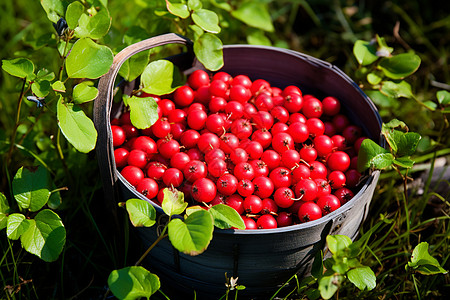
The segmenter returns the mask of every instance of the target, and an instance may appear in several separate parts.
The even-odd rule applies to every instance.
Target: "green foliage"
[[[423,275],[446,274],[449,272],[442,268],[437,260],[429,254],[429,249],[428,251],[429,244],[426,242],[422,242],[415,247],[411,256],[411,261],[405,266],[406,270],[411,269]]]
[[[128,299],[136,299],[144,297],[148,299],[160,288],[160,283],[159,279],[156,275],[151,273],[141,266],[133,266],[131,267],[126,267],[122,269],[112,271],[108,278],[108,284],[113,294],[119,299],[127,300]]]

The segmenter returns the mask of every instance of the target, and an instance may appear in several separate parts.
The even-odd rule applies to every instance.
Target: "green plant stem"
[[[168,227],[168,223],[164,228],[162,233],[160,235],[155,241],[145,252],[139,259],[135,264],[135,266],[137,266],[141,264],[141,263],[153,248],[163,239],[169,235],[165,234],[165,233]]]
[[[9,164],[12,157],[13,150],[18,127],[19,126],[20,118],[21,107],[23,100],[23,98],[28,89],[25,91],[26,82],[27,82],[26,78],[23,79],[23,84],[21,90],[21,92],[19,96],[16,114],[16,118],[14,127],[13,132],[11,136],[11,142],[8,154],[6,161],[6,164]]]
[[[416,279],[413,273],[412,276],[414,284],[415,290],[417,294],[418,299],[421,300],[421,298],[419,290],[417,284]]]

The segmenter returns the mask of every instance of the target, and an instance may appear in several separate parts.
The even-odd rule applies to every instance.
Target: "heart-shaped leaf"
[[[167,60],[157,60],[147,65],[143,72],[141,76],[141,82],[144,87],[143,90],[149,94],[160,95],[168,94],[174,91],[179,86],[183,85],[182,75],[177,67],[171,62]]]
[[[154,207],[148,202],[144,200],[138,199],[130,199],[126,201],[126,209],[129,215],[130,220],[135,227],[150,227],[155,224],[156,216],[156,211]]]
[[[10,215],[9,215],[7,219],[6,230],[7,237],[10,239],[15,240],[19,239],[22,234],[27,230],[30,224],[29,220],[22,214],[18,213],[14,213]]]
[[[36,255],[46,262],[51,262],[56,260],[59,256],[65,244],[66,236],[66,232],[63,224],[59,216],[48,208],[39,212],[34,219],[29,220],[30,224],[27,230],[20,237],[23,248],[28,252]]]
[[[195,11],[194,11],[191,17],[195,24],[202,28],[204,30],[208,32],[215,33],[219,33],[221,29],[219,26],[219,19],[216,13],[210,10],[204,9],[200,9]]]
[[[162,206],[163,211],[168,215],[171,216],[183,213],[186,208],[188,204],[188,203],[184,201],[184,193],[181,192],[175,189],[172,189],[166,188],[163,190],[164,196]]]
[[[220,69],[224,65],[223,58],[223,45],[220,39],[214,35],[210,33],[203,33],[198,39],[194,41],[194,52],[198,60],[204,65],[206,69],[213,71]]]
[[[172,3],[167,0],[166,1],[166,5],[167,9],[170,13],[183,19],[185,19],[189,17],[190,13],[188,7],[185,3]]]
[[[66,20],[67,24],[70,29],[74,29],[77,27],[79,19],[84,12],[84,7],[80,2],[76,1],[69,4],[66,11]]]
[[[266,3],[262,2],[252,1],[242,3],[237,9],[231,11],[232,16],[250,26],[264,30],[270,32],[274,32],[274,27],[270,16],[268,7]]]
[[[215,226],[221,229],[226,229],[234,227],[240,229],[245,229],[245,224],[241,217],[237,211],[229,206],[224,204],[218,204],[211,207],[209,211],[213,217],[214,221],[214,226]]]
[[[355,268],[348,271],[347,274],[348,279],[358,288],[361,290],[366,290],[364,289],[370,290],[374,289],[376,286],[376,277],[374,273],[370,268],[371,267],[364,266],[356,268]]]
[[[368,65],[374,62],[378,59],[378,57],[376,53],[377,49],[375,45],[373,43],[361,40],[357,40],[354,45],[353,49],[353,53],[359,64],[363,66]]]
[[[73,100],[76,104],[80,104],[93,100],[97,97],[98,93],[98,89],[87,82],[81,82],[74,87],[73,92]]]
[[[113,61],[113,53],[109,47],[97,44],[89,38],[82,38],[75,43],[72,48],[71,51],[66,60],[66,69],[67,75],[71,78],[86,78],[95,79],[105,74],[111,66]]]
[[[402,79],[412,74],[419,68],[421,61],[420,57],[413,53],[404,53],[389,57],[384,58],[379,62],[379,67],[383,72],[386,76],[392,79]]]
[[[140,266],[132,266],[121,269],[112,271],[108,278],[108,285],[111,291],[118,299],[125,300],[139,299],[143,297],[149,299],[160,287],[160,282],[158,276],[149,272],[149,271]]]
[[[154,98],[150,97],[139,97],[133,96],[127,99],[127,104],[130,110],[130,118],[132,123],[136,128],[140,129],[144,129],[149,127],[155,123],[158,118],[158,114],[157,110],[158,106]]]
[[[57,103],[57,114],[58,124],[63,134],[70,143],[80,152],[87,153],[95,148],[97,137],[97,132],[91,119],[85,115],[84,111],[77,105],[70,103],[63,103],[61,95]]]
[[[31,211],[37,211],[43,207],[47,202],[51,193],[51,186],[52,184],[48,170],[40,166],[35,168],[27,168],[21,167],[15,174],[12,184],[14,196],[20,208],[24,209],[28,209]]]
[[[393,164],[394,156],[390,152],[369,139],[366,139],[362,142],[358,157],[357,167],[359,172],[362,172],[369,168],[376,169],[384,169],[388,167]]]
[[[212,238],[214,226],[213,223],[213,219],[210,213],[205,210],[199,210],[189,215],[184,222],[180,219],[174,219],[169,222],[168,227],[168,233],[170,241],[175,248],[181,252],[193,256],[203,253],[208,246]]]
[[[35,67],[32,61],[26,58],[14,58],[16,59],[6,60],[2,60],[2,69],[11,75],[17,77],[21,78],[25,78],[31,76],[34,72]]]
[[[60,81],[56,81],[52,84],[52,88],[54,91],[61,92],[65,92],[66,90],[64,83]]]

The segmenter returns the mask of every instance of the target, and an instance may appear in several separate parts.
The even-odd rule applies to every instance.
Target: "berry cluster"
[[[112,120],[111,124],[116,165],[125,179],[146,197],[160,204],[163,198],[163,188],[168,187],[181,190],[190,202],[207,206],[225,203],[241,214],[247,229],[280,227],[315,220],[335,210],[352,198],[361,176],[356,169],[357,153],[364,137],[361,128],[351,123],[346,115],[342,113],[340,101],[331,95],[320,100],[312,95],[303,95],[298,87],[291,85],[281,89],[262,79],[251,81],[247,75],[232,76],[224,72],[215,73],[212,77],[203,70],[196,70],[188,78],[188,84],[178,88],[170,95],[157,98],[159,120],[148,128],[140,131],[131,124],[129,112],[124,112],[120,118]]]

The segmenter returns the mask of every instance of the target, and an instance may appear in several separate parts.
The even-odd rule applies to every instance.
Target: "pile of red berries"
[[[158,204],[162,203],[164,187],[175,188],[185,193],[185,198],[192,203],[208,206],[223,203],[233,208],[241,215],[248,229],[281,227],[317,219],[337,209],[353,197],[361,176],[356,169],[357,153],[364,137],[361,128],[351,123],[346,115],[342,113],[340,101],[331,95],[320,100],[312,95],[303,95],[300,89],[292,85],[281,89],[260,78],[252,82],[247,75],[232,76],[224,72],[219,72],[211,76],[203,70],[196,70],[188,78],[187,85],[178,88],[170,95],[156,97],[159,119],[149,128],[140,131],[131,124],[129,112],[124,112],[120,118],[112,120],[111,125],[116,165],[125,179],[141,193]]]

